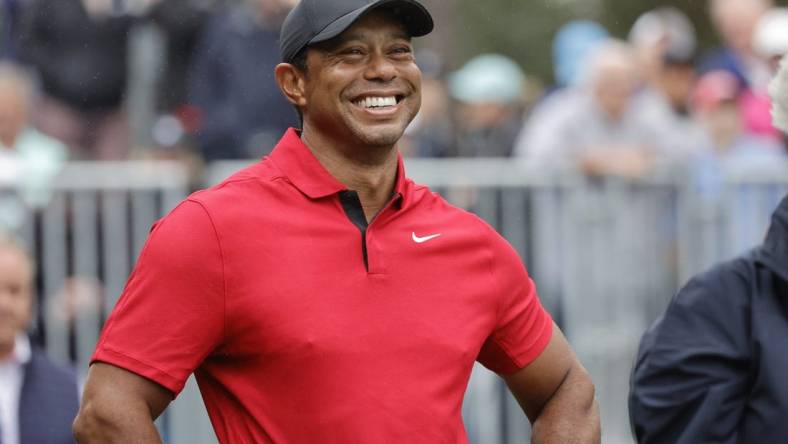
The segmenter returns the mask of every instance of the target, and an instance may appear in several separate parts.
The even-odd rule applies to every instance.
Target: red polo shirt
[[[178,393],[194,371],[219,441],[226,443],[396,442],[455,443],[466,441],[460,410],[474,360],[499,373],[515,372],[537,357],[549,341],[553,327],[516,252],[490,226],[406,178],[400,158],[395,197],[368,226],[358,218],[358,198],[326,171],[291,129],[267,159],[238,173],[217,186],[189,197],[154,227],[132,275],[103,332],[93,359],[125,368]]]

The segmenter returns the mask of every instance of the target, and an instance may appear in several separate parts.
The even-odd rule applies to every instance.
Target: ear
[[[303,107],[306,105],[305,90],[305,73],[302,72],[293,65],[288,63],[279,63],[275,69],[275,75],[278,86],[289,102],[298,107]]]

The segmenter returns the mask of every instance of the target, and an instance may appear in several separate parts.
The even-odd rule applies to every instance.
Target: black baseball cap
[[[433,19],[425,7],[415,0],[301,0],[289,13],[282,26],[280,37],[280,48],[282,60],[290,63],[300,51],[309,45],[329,40],[340,34],[348,28],[365,13],[381,7],[385,7],[401,19],[412,37],[417,37],[429,34],[433,28]]]

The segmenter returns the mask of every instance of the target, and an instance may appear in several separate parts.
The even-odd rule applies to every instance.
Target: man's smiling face
[[[0,359],[13,350],[15,338],[18,333],[24,332],[30,321],[32,314],[32,267],[22,252],[7,246],[3,246],[0,242]]]
[[[311,46],[307,51],[307,72],[304,79],[304,103],[302,107],[305,127],[350,145],[390,147],[398,141],[408,125],[418,112],[421,102],[421,72],[415,63],[411,39],[404,26],[393,14],[384,10],[377,10],[366,15],[337,37],[326,42]]]

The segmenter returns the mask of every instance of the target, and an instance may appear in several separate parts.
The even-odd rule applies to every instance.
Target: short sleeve
[[[224,279],[222,254],[217,233],[206,210],[197,202],[187,200],[154,226],[126,286],[104,328],[92,361],[99,361],[120,367],[156,382],[176,394],[181,391],[188,377],[221,342],[224,334]]]
[[[494,330],[485,342],[478,357],[478,361],[489,369],[501,374],[510,374],[525,367],[538,357],[548,344],[552,336],[552,318],[542,306],[534,285],[517,253],[501,236],[494,232],[491,235],[492,254],[491,265],[492,287],[498,292],[499,302],[497,321]]]

